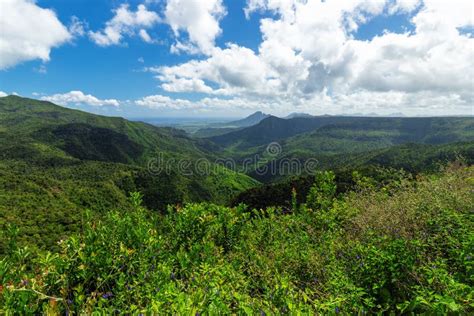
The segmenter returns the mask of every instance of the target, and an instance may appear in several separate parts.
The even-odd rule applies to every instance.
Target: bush
[[[57,253],[34,251],[17,246],[15,229],[11,229],[6,237],[7,255],[0,260],[0,313],[36,314],[40,313],[107,314],[134,313],[229,314],[321,314],[398,313],[473,313],[472,280],[472,254],[474,247],[472,211],[474,205],[473,188],[473,168],[447,169],[442,176],[419,177],[416,181],[402,179],[396,186],[376,188],[362,184],[361,189],[335,198],[335,187],[330,172],[319,175],[305,205],[294,206],[298,211],[285,213],[278,209],[250,210],[242,206],[230,208],[205,203],[171,207],[163,214],[146,210],[141,204],[143,196],[133,193],[129,202],[133,210],[112,211],[100,218],[85,216],[81,233],[59,242]]]

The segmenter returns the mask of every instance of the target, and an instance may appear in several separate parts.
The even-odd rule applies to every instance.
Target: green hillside
[[[138,191],[146,194],[145,205],[151,209],[162,210],[169,204],[197,201],[209,201],[217,203],[226,203],[236,194],[259,183],[247,176],[211,164],[209,173],[201,174],[187,170],[178,170],[178,161],[187,161],[191,169],[196,160],[203,158],[213,161],[214,155],[210,150],[215,146],[207,141],[191,139],[182,132],[167,128],[160,128],[140,122],[131,122],[124,119],[100,116],[64,108],[47,102],[10,96],[0,99],[0,228],[4,230],[6,223],[15,223],[21,228],[22,242],[43,247],[51,247],[63,236],[78,229],[80,220],[86,208],[99,214],[112,209],[126,209],[130,206],[127,197],[129,192]],[[163,159],[164,169],[158,174],[148,171],[148,164],[153,159]],[[0,253],[4,246],[4,241],[0,240]]]
[[[474,165],[474,142],[465,142],[439,145],[407,144],[349,155],[345,154],[319,156],[316,170],[334,170],[339,192],[345,192],[351,190],[356,184],[353,178],[354,171],[364,177],[371,177],[380,182],[392,180],[394,172],[397,176],[410,174],[414,177],[421,173],[437,173],[448,163],[460,160],[469,165]],[[272,206],[278,206],[291,207],[291,191],[294,187],[300,194],[297,199],[302,202],[312,187],[314,180],[314,173],[309,174],[304,171],[298,174],[284,171],[280,174],[259,174],[252,172],[252,176],[267,184],[250,189],[241,193],[234,198],[232,205],[243,203],[253,208],[262,209]],[[266,167],[270,169],[273,163],[277,167],[282,160],[278,159],[269,163]],[[300,158],[302,166],[307,158]]]
[[[347,117],[338,117],[324,116],[322,117],[284,119],[270,117],[253,126],[226,134],[208,138],[212,141],[232,151],[243,151],[277,141],[290,146],[287,150],[299,149],[311,152],[322,149],[340,152],[342,147],[346,147],[346,142],[356,142],[365,146],[360,150],[371,149],[375,146],[386,146],[411,142],[431,144],[438,144],[459,141],[474,140],[474,118],[470,117],[402,118]]]
[[[237,163],[243,165],[250,159],[254,162],[245,169],[247,174],[260,181],[269,182],[304,173],[303,166],[305,162],[311,160],[317,162],[317,169],[336,169],[346,166],[354,168],[373,163],[365,158],[380,154],[380,150],[384,150],[394,147],[392,154],[398,157],[404,152],[403,145],[407,145],[410,152],[416,153],[415,144],[420,145],[421,149],[416,158],[418,166],[412,166],[412,161],[403,159],[410,157],[402,157],[398,163],[394,162],[385,164],[408,169],[416,169],[433,154],[426,145],[445,145],[462,142],[474,142],[474,118],[469,117],[388,118],[372,117],[324,117],[284,119],[271,117],[254,126],[222,135],[208,138],[220,146],[221,154],[236,159]],[[299,171],[288,170],[288,164],[297,164],[301,167]],[[273,153],[268,151],[268,145],[277,146],[277,152]],[[447,146],[445,150],[454,152],[458,149]],[[472,157],[472,151],[468,150],[465,155]],[[266,173],[265,170],[274,170]]]

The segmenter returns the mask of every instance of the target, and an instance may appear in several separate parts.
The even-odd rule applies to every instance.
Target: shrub
[[[396,185],[379,189],[370,187],[336,197],[332,173],[319,174],[308,200],[308,206],[298,204],[296,212],[285,213],[278,209],[250,210],[242,206],[230,208],[205,203],[171,207],[165,213],[150,212],[141,205],[143,197],[135,192],[129,200],[132,210],[112,211],[100,218],[85,215],[81,232],[58,243],[59,252],[43,252],[21,247],[15,243],[16,233],[13,227],[6,235],[7,255],[0,260],[0,313],[9,314],[67,313],[80,314],[164,313],[197,314],[299,314],[425,313],[436,314],[473,312],[472,263],[474,244],[472,210],[474,205],[473,188],[473,168],[446,169],[443,175],[419,177],[416,181],[403,179]]]

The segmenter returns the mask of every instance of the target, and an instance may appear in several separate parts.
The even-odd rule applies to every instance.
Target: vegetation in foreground
[[[80,314],[95,311],[106,313],[142,313],[146,312],[200,314],[234,313],[247,314],[342,313],[391,312],[470,313],[474,312],[473,293],[473,257],[474,240],[472,211],[474,207],[474,169],[452,165],[438,176],[420,176],[416,179],[394,177],[382,185],[369,178],[355,174],[357,189],[338,195],[332,172],[319,173],[303,205],[298,203],[297,192],[293,191],[293,202],[290,212],[274,208],[251,210],[242,205],[230,208],[208,204],[188,204],[183,207],[169,207],[165,216],[141,207],[141,194],[131,194],[132,210],[112,211],[99,220],[94,217],[84,219],[81,232],[60,242],[58,253],[34,252],[16,245],[16,231],[12,226],[3,238],[9,238],[7,254],[0,262],[0,313],[67,313]]]

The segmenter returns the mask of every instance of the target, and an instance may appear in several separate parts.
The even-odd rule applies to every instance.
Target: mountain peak
[[[294,112],[284,117],[284,119],[301,118],[309,118],[313,117],[313,116],[307,113],[299,112]]]
[[[259,123],[263,120],[269,117],[271,115],[261,112],[263,111],[257,111],[252,114],[242,119],[226,123],[225,125],[228,126],[243,127],[247,127],[258,124]]]

